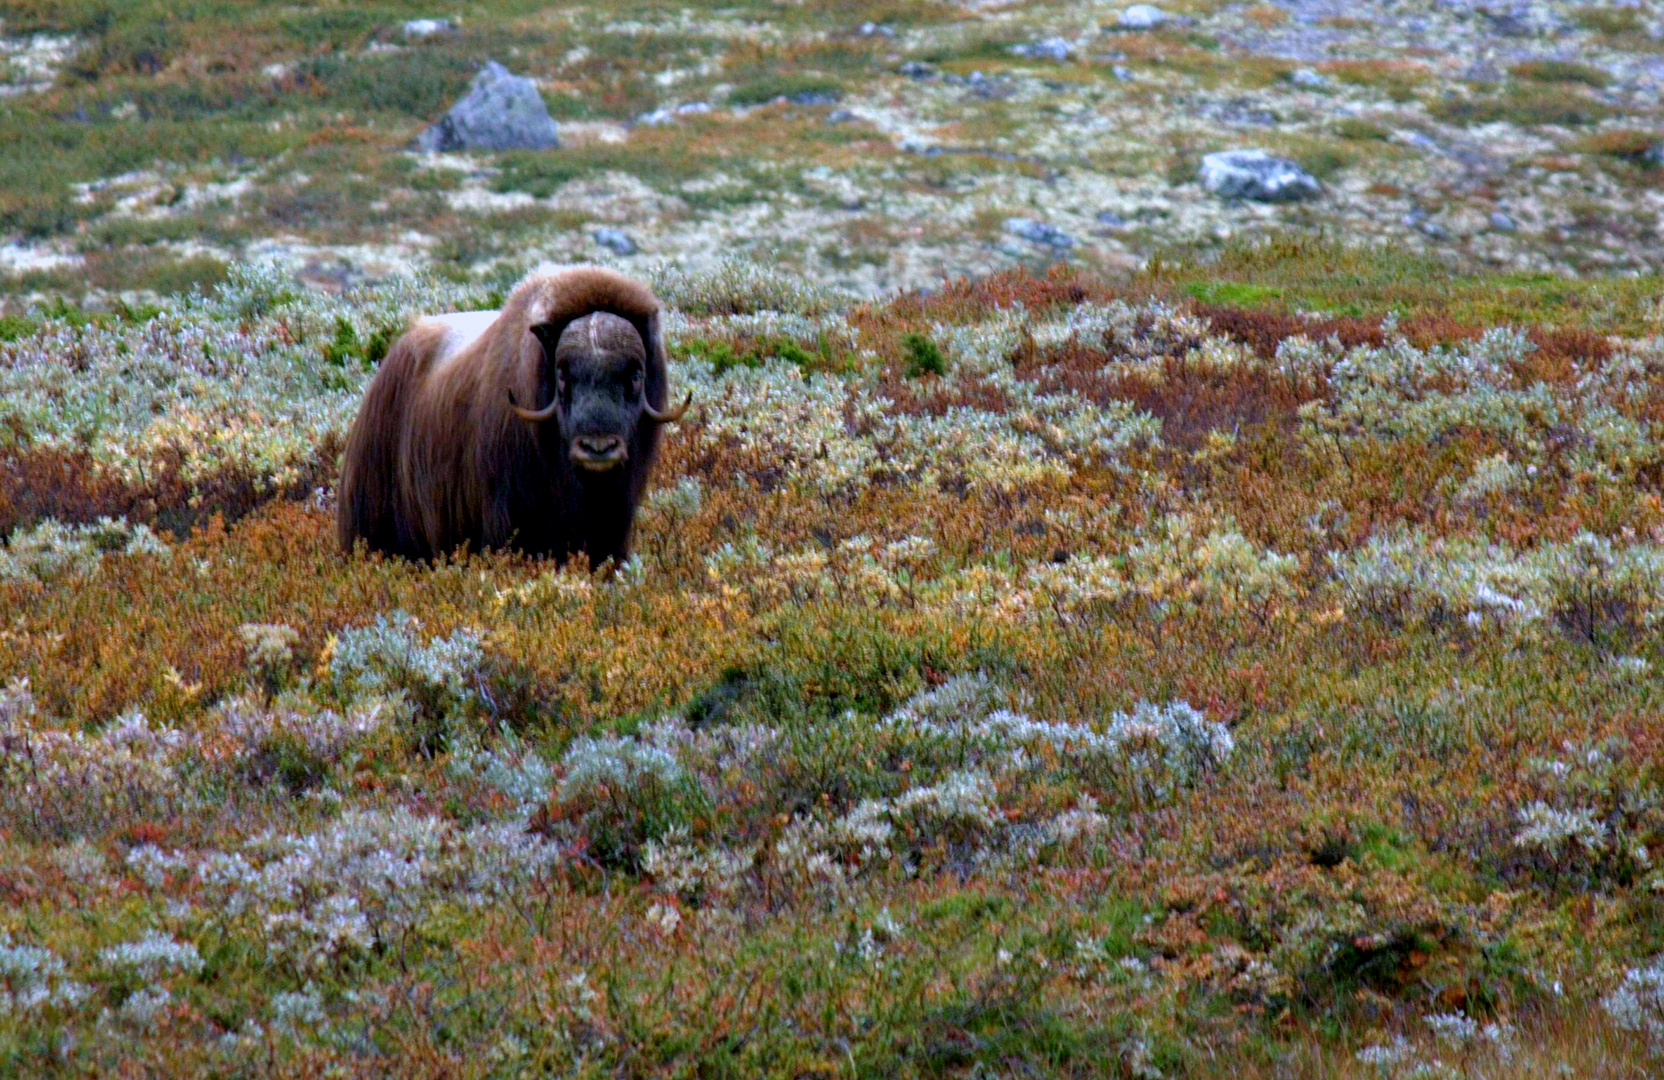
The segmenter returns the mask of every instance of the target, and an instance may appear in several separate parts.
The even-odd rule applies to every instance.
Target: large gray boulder
[[[450,152],[466,150],[550,149],[559,147],[557,128],[537,87],[531,78],[514,75],[496,61],[489,61],[475,77],[467,94],[437,123],[420,134],[415,141],[415,148],[428,152]]]
[[[1274,156],[1263,150],[1251,149],[1219,152],[1203,156],[1200,172],[1201,184],[1209,191],[1226,199],[1247,199],[1266,202],[1285,202],[1317,197],[1323,191],[1318,181],[1292,161]]]

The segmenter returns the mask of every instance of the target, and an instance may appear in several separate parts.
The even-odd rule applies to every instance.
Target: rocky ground
[[[463,14],[386,4],[350,16],[255,4],[229,35],[216,5],[188,17],[81,19],[79,4],[45,17],[32,4],[0,4],[8,78],[0,108],[21,152],[0,169],[0,269],[13,295],[160,293],[215,278],[236,259],[272,260],[327,288],[425,266],[457,279],[507,280],[543,258],[707,265],[722,254],[749,253],[857,295],[931,284],[943,277],[1065,259],[1103,272],[1138,268],[1157,252],[1203,253],[1233,239],[1281,229],[1372,241],[1473,268],[1531,273],[1654,272],[1661,259],[1664,18],[1655,6],[1422,2],[1186,2],[1163,8],[1102,3],[755,4],[708,9],[557,9],[510,3],[472,5]],[[532,79],[553,116],[559,147],[495,151],[415,139],[467,93],[470,78],[491,60]],[[1294,186],[1272,191],[1209,177],[1207,155],[1247,149],[1285,161]]]

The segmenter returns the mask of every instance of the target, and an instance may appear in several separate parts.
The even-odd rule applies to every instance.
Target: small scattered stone
[[[838,109],[829,113],[826,118],[826,123],[831,124],[839,124],[851,122],[857,120],[857,115],[847,109]]]
[[[436,124],[421,133],[415,141],[416,148],[429,152],[449,152],[465,150],[552,149],[560,145],[556,126],[536,85],[530,78],[514,75],[496,61],[489,61],[474,78],[466,95]]]
[[[1296,86],[1306,89],[1316,90],[1329,88],[1331,84],[1330,79],[1314,69],[1302,67],[1294,70],[1288,74],[1289,81]]]
[[[403,37],[409,40],[419,40],[451,32],[457,29],[456,24],[447,18],[419,18],[404,22],[402,30]]]
[[[1499,210],[1489,213],[1489,223],[1494,230],[1499,232],[1510,233],[1517,231],[1518,226],[1512,217],[1506,213]]]
[[[894,27],[869,21],[862,24],[859,28],[859,34],[864,37],[874,37],[893,38],[897,35]]]
[[[813,90],[800,92],[784,97],[789,103],[805,106],[812,106],[837,104],[842,98],[842,93],[834,90]]]
[[[1261,149],[1248,149],[1207,154],[1203,159],[1200,171],[1200,180],[1205,189],[1223,198],[1275,202],[1292,201],[1317,197],[1322,189],[1318,181],[1294,162],[1276,157]]]
[[[1401,218],[1401,224],[1417,230],[1430,238],[1442,240],[1448,238],[1448,231],[1442,226],[1432,220],[1426,211],[1420,208],[1415,208]]]
[[[1220,123],[1242,126],[1273,126],[1279,122],[1279,117],[1274,112],[1257,106],[1252,99],[1237,98],[1203,110],[1204,115],[1210,115]]]
[[[1513,13],[1500,13],[1482,12],[1493,34],[1504,37],[1525,37],[1532,36],[1534,30],[1526,20]]]
[[[1009,52],[1022,57],[1040,59],[1047,59],[1060,62],[1068,60],[1073,52],[1073,46],[1066,39],[1054,36],[1037,42],[1012,46]]]
[[[973,71],[963,82],[974,96],[988,100],[997,100],[1010,97],[1015,91],[1009,80],[1001,75],[990,77],[981,71]]]
[[[1128,82],[1133,81],[1136,77],[1134,72],[1126,66],[1121,64],[1114,64],[1111,69],[1112,75],[1119,81]]]
[[[1095,220],[1099,225],[1110,228],[1123,227],[1127,220],[1116,212],[1105,210],[1095,215]]]
[[[1007,232],[1032,243],[1058,250],[1066,250],[1074,246],[1075,242],[1073,237],[1052,225],[1029,218],[1012,218],[1006,220],[1004,227]]]
[[[1172,16],[1161,8],[1148,4],[1135,4],[1123,10],[1118,17],[1117,25],[1122,29],[1137,31],[1156,29],[1172,21]]]
[[[1664,140],[1651,146],[1642,156],[1642,160],[1649,165],[1664,167]]]
[[[1443,147],[1435,140],[1424,133],[1414,130],[1406,129],[1395,132],[1396,137],[1403,142],[1417,149],[1430,153],[1441,154],[1445,152]]]
[[[639,117],[637,123],[652,126],[656,126],[668,123],[680,116],[699,115],[712,112],[712,106],[703,100],[681,104],[673,107],[662,107]]]
[[[937,70],[934,65],[920,61],[909,61],[902,64],[899,69],[900,73],[907,77],[921,80],[934,78],[937,74]]]
[[[620,229],[609,227],[604,227],[593,230],[592,237],[598,245],[620,256],[627,256],[635,254],[638,250],[636,245],[630,237]]]

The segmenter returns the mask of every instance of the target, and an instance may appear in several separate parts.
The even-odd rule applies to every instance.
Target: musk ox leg
[[[404,521],[406,501],[402,494],[398,459],[402,423],[418,389],[433,336],[417,330],[403,335],[387,354],[367,390],[349,434],[341,462],[338,490],[338,536],[343,549],[349,553],[361,538],[371,550],[417,558],[422,556],[412,522]]]

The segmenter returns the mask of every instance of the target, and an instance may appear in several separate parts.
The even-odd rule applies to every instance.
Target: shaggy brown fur
[[[583,550],[594,564],[627,557],[633,518],[656,454],[660,425],[641,406],[663,412],[668,384],[659,303],[647,286],[604,268],[576,267],[531,276],[515,289],[496,318],[472,340],[442,319],[420,319],[393,345],[368,389],[343,454],[339,487],[339,539],[349,552],[360,539],[373,550],[424,560],[457,549],[510,549],[562,558]],[[620,381],[635,373],[634,410],[614,428],[625,441],[625,463],[602,473],[575,467],[567,413],[530,423],[511,404],[552,410],[575,352],[592,369]],[[480,324],[492,313],[447,317]],[[622,318],[628,327],[602,316],[584,318],[600,311]],[[608,384],[619,401],[629,394]],[[559,349],[561,375],[553,370]]]

